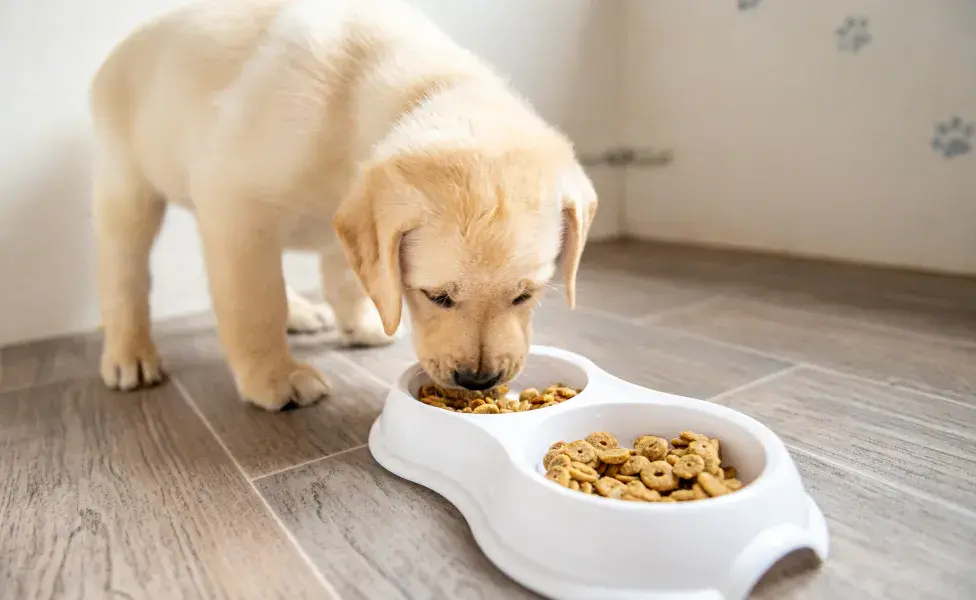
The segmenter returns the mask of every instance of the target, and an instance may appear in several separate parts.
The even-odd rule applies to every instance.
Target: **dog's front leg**
[[[328,393],[328,384],[323,374],[311,366],[294,360],[287,343],[286,328],[288,313],[281,259],[282,255],[277,216],[271,207],[215,205],[211,203],[197,212],[212,298],[220,336],[240,392],[244,399],[268,410],[278,410],[291,403],[305,405],[315,402]]]

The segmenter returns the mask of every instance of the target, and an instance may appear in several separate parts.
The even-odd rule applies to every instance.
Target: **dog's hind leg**
[[[286,286],[287,308],[288,308],[287,329],[290,334],[313,334],[335,329],[335,315],[329,304],[313,302],[302,296],[290,286]]]
[[[130,390],[159,383],[163,376],[159,358],[151,336],[149,297],[150,289],[149,259],[152,246],[161,226],[167,204],[124,157],[110,156],[106,150],[96,157],[93,191],[93,206],[94,231],[98,257],[98,282],[104,339],[100,373],[105,384],[111,388]]]
[[[334,310],[341,340],[347,346],[383,346],[392,343],[395,338],[386,335],[378,312],[353,271],[349,266],[340,246],[334,246],[323,251],[320,256],[324,295]]]

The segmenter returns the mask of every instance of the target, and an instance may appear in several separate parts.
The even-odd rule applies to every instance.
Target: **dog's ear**
[[[586,242],[589,230],[597,211],[598,199],[592,182],[577,162],[563,171],[560,176],[558,187],[564,225],[563,235],[562,264],[567,301],[571,309],[575,308],[576,278],[580,261]]]
[[[401,320],[403,292],[399,256],[402,236],[417,225],[416,211],[402,196],[412,191],[396,185],[396,176],[386,164],[367,168],[352,192],[342,203],[333,218],[333,223],[348,262],[374,304],[381,318],[386,334],[391,336],[396,332]]]

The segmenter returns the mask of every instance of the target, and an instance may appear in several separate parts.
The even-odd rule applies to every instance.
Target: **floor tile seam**
[[[290,530],[272,507],[267,499],[260,491],[255,483],[247,475],[243,467],[205,416],[181,381],[173,377],[172,382],[189,407],[201,421],[237,469],[241,477],[260,501],[281,532],[292,545],[294,549],[305,562],[326,593],[330,596],[330,600],[342,600],[335,588],[324,576]]]

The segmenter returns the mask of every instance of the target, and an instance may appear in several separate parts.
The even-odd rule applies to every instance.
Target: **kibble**
[[[690,431],[683,431],[669,443],[666,437],[643,435],[634,440],[633,448],[620,447],[618,439],[608,432],[594,432],[582,439],[570,442],[558,441],[551,445],[543,459],[547,479],[574,491],[633,502],[685,502],[702,500],[734,493],[744,487],[734,466],[722,464],[720,440]],[[544,394],[531,389],[540,397],[551,392],[548,388]]]
[[[562,383],[556,383],[540,391],[534,388],[526,388],[519,395],[518,399],[505,398],[509,391],[509,386],[500,386],[487,391],[476,391],[442,387],[432,384],[422,386],[417,393],[419,401],[430,406],[453,412],[469,414],[507,414],[539,409],[554,406],[573,398],[583,390],[573,389]]]

